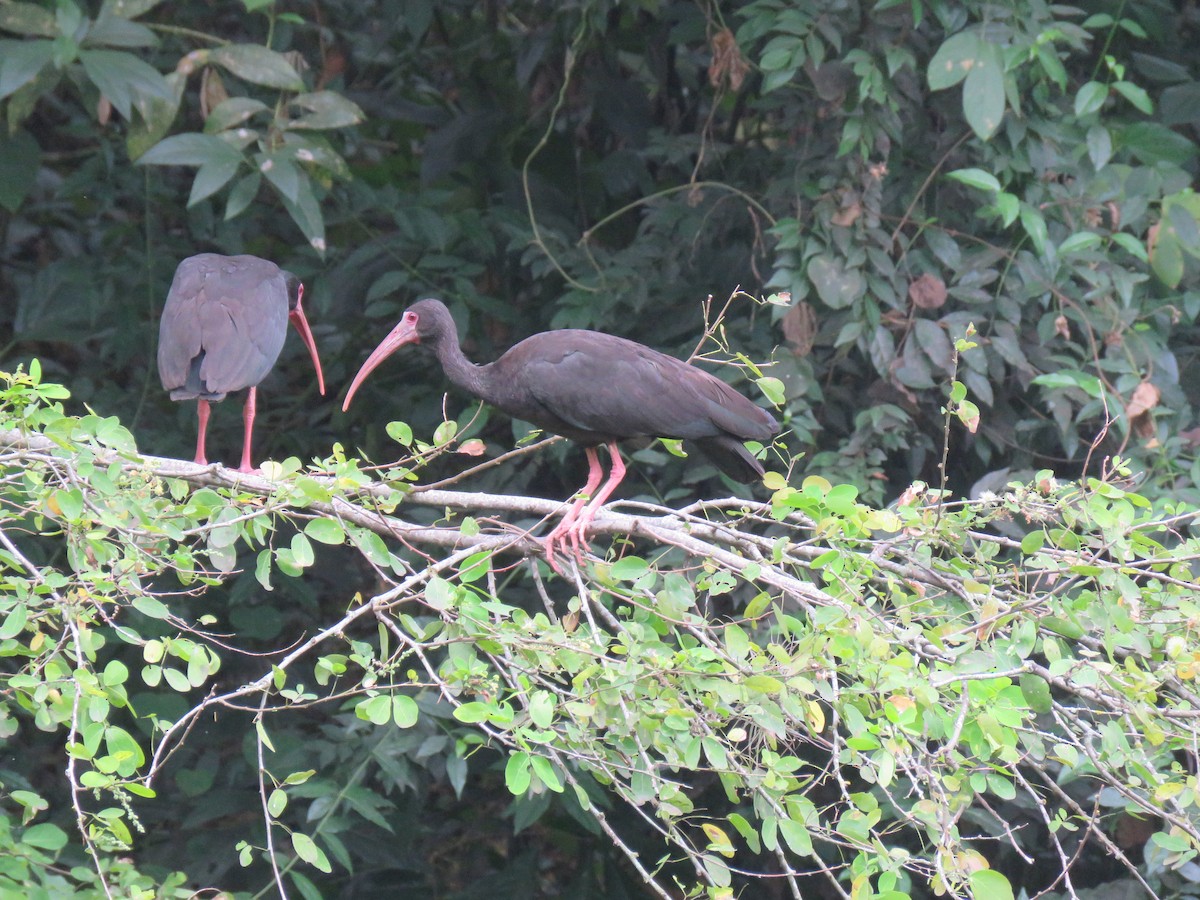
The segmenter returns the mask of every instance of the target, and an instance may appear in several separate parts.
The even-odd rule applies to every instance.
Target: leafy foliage
[[[855,489],[810,475],[797,487],[772,472],[770,502],[699,503],[689,512],[603,516],[601,532],[634,535],[641,557],[619,539],[610,558],[582,571],[564,616],[547,595],[539,613],[507,600],[548,570],[500,562],[534,547],[523,532],[479,525],[489,505],[540,513],[555,506],[519,498],[402,489],[371,480],[338,454],[310,472],[291,459],[246,482],[191,464],[141,457],[116,420],[63,415],[64,388],[41,384],[38,370],[9,376],[3,409],[5,518],[0,534],[6,585],[0,651],[9,660],[3,720],[10,740],[32,727],[66,757],[66,784],[17,782],[5,811],[22,878],[50,882],[70,826],[38,817],[59,808],[39,792],[66,790],[83,846],[96,863],[86,878],[140,879],[106,861],[156,837],[145,826],[169,781],[198,803],[195,779],[217,773],[189,768],[197,723],[214,714],[246,741],[261,803],[258,827],[238,826],[237,858],[248,873],[317,897],[322,881],[371,858],[346,831],[389,830],[396,803],[359,780],[409,782],[408,768],[437,753],[441,775],[461,794],[472,771],[498,750],[519,823],[536,821],[552,793],[605,837],[657,896],[673,883],[696,895],[727,896],[755,872],[775,872],[798,897],[818,881],[898,898],[926,886],[938,893],[1003,896],[1011,887],[1076,889],[1069,861],[1090,831],[1144,889],[1170,888],[1200,841],[1189,807],[1193,777],[1176,760],[1193,746],[1191,709],[1200,645],[1178,622],[1194,615],[1197,542],[1181,535],[1198,513],[1163,515],[1127,487],[1120,463],[1107,479],[1059,485],[1048,475],[977,502],[949,504],[912,490],[893,511],[861,505]],[[210,592],[250,557],[262,588],[313,569],[319,547],[352,548],[385,584],[368,599],[343,584],[336,614],[299,640],[266,640],[271,652],[249,653],[255,630],[219,635]],[[312,731],[373,748],[342,787],[321,777],[331,762],[276,743]],[[1125,817],[1158,821],[1140,867],[1106,833]],[[398,543],[456,548],[414,569],[396,551]],[[401,516],[414,505],[461,511],[431,526]],[[634,820],[606,812],[610,796],[626,801]],[[1028,874],[1048,865],[1059,874],[1049,885]],[[658,863],[633,844],[660,841]]]
[[[781,874],[747,891],[1006,895],[1009,886],[1064,892],[1124,878],[1161,896],[1185,895],[1194,881],[1189,735],[1197,382],[1196,20],[1179,4],[960,0],[658,3],[329,2],[293,11],[266,0],[195,3],[0,1],[0,320],[8,375],[5,533],[29,565],[7,549],[8,723],[30,747],[29,762],[2,774],[14,882],[117,894],[201,884],[256,891],[276,880],[305,897],[388,880],[440,896],[503,895],[622,896],[656,883],[739,890],[755,871]],[[178,259],[204,249],[267,255],[300,274],[330,380],[345,379],[410,299],[444,296],[480,359],[546,327],[599,327],[685,354],[713,321],[717,362],[759,363],[755,379],[787,424],[768,503],[703,503],[675,520],[660,511],[725,493],[703,466],[672,464],[660,445],[634,454],[634,512],[599,523],[616,546],[570,593],[527,560],[537,549],[497,528],[533,528],[576,483],[577,458],[453,397],[415,353],[376,378],[348,418],[301,386],[288,350],[261,392],[262,447],[275,458],[329,456],[312,469],[284,461],[251,486],[160,459],[140,468],[132,446],[186,455],[194,414],[159,393],[151,357],[161,302]],[[337,442],[352,438],[356,454],[399,462],[379,486]],[[232,445],[240,423],[228,403],[214,415],[212,445]],[[464,461],[517,445],[514,462],[462,472]],[[477,497],[411,489],[466,477]],[[466,863],[461,848],[491,847],[487,861]]]

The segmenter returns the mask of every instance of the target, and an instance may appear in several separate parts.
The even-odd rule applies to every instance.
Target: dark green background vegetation
[[[168,401],[153,366],[159,314],[176,263],[195,252],[256,253],[299,274],[331,395],[319,398],[303,349],[293,338],[260,392],[258,458],[326,458],[335,442],[380,464],[404,454],[384,428],[400,418],[426,439],[442,420],[445,383],[420,352],[401,353],[370,379],[347,415],[339,398],[361,362],[411,300],[438,295],[455,311],[470,355],[486,361],[526,334],[558,326],[603,329],[687,357],[705,330],[704,301],[725,312],[723,340],[783,385],[777,408],[798,472],[856,486],[862,501],[884,506],[916,480],[940,486],[949,386],[958,379],[980,411],[978,430],[950,429],[944,483],[959,496],[977,496],[1050,469],[1066,480],[1100,473],[1112,454],[1128,459],[1140,494],[1160,511],[1197,502],[1200,203],[1194,194],[1200,120],[1200,17],[1191,4],[1097,0],[1064,7],[1031,0],[492,2],[400,0],[0,3],[0,363],[7,372],[38,357],[45,380],[71,388],[70,411],[118,417],[148,454],[191,458],[195,407]],[[334,809],[349,865],[313,882],[329,897],[608,897],[643,896],[641,881],[579,810],[547,793],[514,800],[504,787],[502,755],[478,752],[467,780],[458,722],[385,734],[350,713],[297,715],[274,738],[280,769],[314,767],[312,819]],[[202,722],[160,790],[177,800],[146,806],[134,860],[144,872],[183,870],[192,883],[253,892],[268,883],[261,868],[240,869],[230,848],[254,828],[252,747],[230,745],[221,722]],[[337,614],[349,579],[371,592],[371,572],[355,553],[333,551],[266,598],[251,570],[220,591],[177,598],[181,614],[212,614],[223,629],[277,648]],[[464,489],[562,499],[582,481],[583,454],[562,443],[474,476]],[[639,451],[623,494],[674,505],[731,492],[709,467],[675,460],[659,445]],[[445,408],[497,455],[524,437],[524,428],[452,394]],[[0,782],[39,785],[38,759],[54,757],[55,735],[21,727],[21,749],[0,760]],[[209,458],[234,461],[242,432],[238,398],[214,410]],[[1084,848],[1079,887],[1110,880],[1119,869],[1099,843]],[[623,806],[611,808],[650,863],[663,855],[655,837]],[[469,458],[447,453],[421,475],[431,481],[468,467]],[[249,44],[294,54],[292,75],[269,58],[229,50]],[[720,368],[751,396],[758,390],[733,367]],[[149,694],[133,703],[143,715],[165,700]],[[972,324],[978,349],[954,352]],[[742,896],[776,897],[772,881]]]

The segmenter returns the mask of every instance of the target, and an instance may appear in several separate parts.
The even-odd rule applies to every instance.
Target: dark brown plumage
[[[356,390],[369,373],[399,347],[410,342],[429,345],[452,383],[510,415],[583,444],[590,464],[588,483],[570,512],[547,538],[547,556],[554,566],[554,545],[569,542],[578,557],[588,524],[626,473],[615,442],[634,437],[667,437],[689,441],[730,477],[748,483],[762,476],[764,468],[744,446],[743,440],[769,441],[780,429],[773,417],[711,374],[633,341],[594,331],[570,329],[538,333],[516,344],[493,363],[475,366],[462,353],[453,319],[441,300],[427,299],[414,303],[361,367],[350,388],[342,409],[347,409]],[[612,473],[597,494],[602,474],[596,448],[606,444],[612,461]]]
[[[244,408],[244,439],[240,471],[251,472],[251,443],[256,404],[256,386],[270,372],[283,346],[289,319],[296,328],[310,353],[317,372],[319,388],[324,395],[323,376],[316,347],[302,308],[303,286],[297,277],[271,262],[249,255],[229,256],[207,253],[184,259],[177,268],[162,315],[157,359],[161,382],[173,400],[197,399],[199,424],[195,462],[206,465],[205,440],[210,401],[222,401],[228,393],[249,388]]]

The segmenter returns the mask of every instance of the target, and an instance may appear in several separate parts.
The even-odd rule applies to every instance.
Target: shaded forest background
[[[159,313],[178,260],[200,251],[259,254],[298,274],[332,395],[319,398],[300,344],[292,339],[260,392],[257,457],[326,458],[335,442],[380,464],[402,455],[386,424],[400,418],[428,438],[446,414],[497,456],[525,437],[525,427],[453,395],[421,353],[398,354],[343,415],[338,394],[408,302],[437,295],[453,309],[472,357],[488,361],[525,335],[555,327],[595,327],[686,357],[722,310],[719,356],[742,354],[779,382],[770,392],[799,471],[854,485],[866,503],[889,504],[916,480],[975,497],[1047,469],[1066,479],[1099,472],[1112,454],[1130,461],[1141,494],[1157,505],[1200,503],[1197,330],[1200,203],[1192,193],[1200,134],[1200,13],[1192,3],[940,0],[693,2],[187,2],[0,3],[0,360],[8,371],[38,357],[44,378],[70,387],[73,407],[120,418],[146,453],[190,459],[195,433],[194,406],[169,402],[153,368]],[[282,752],[312,758],[328,784],[350,784],[347,815],[371,823],[346,842],[356,873],[325,884],[326,896],[387,897],[402,884],[438,897],[641,897],[639,880],[577,811],[545,794],[514,801],[502,787],[502,761],[474,755],[471,780],[452,726],[387,742],[350,715],[278,739]],[[136,864],[234,890],[262,885],[226,851],[244,825],[227,817],[247,789],[248,757],[201,728],[172,785],[191,811],[177,820],[166,803],[147,811]],[[274,645],[330,612],[331,585],[372,574],[347,553],[264,596],[251,571],[204,597],[205,608],[239,634]],[[472,476],[465,489],[562,499],[581,482],[583,456],[562,443]],[[674,505],[733,490],[703,464],[679,462],[658,444],[638,451],[623,495]],[[209,458],[234,461],[242,425],[235,401],[215,409]],[[980,410],[977,430],[954,429],[943,463],[947,394],[956,379]],[[453,453],[434,460],[422,479],[448,478],[474,461]],[[2,782],[27,780],[29,763],[5,753]],[[273,48],[292,64],[235,50],[246,44]],[[971,325],[979,348],[960,356],[954,343]],[[747,394],[758,392],[733,366],[719,366]],[[371,760],[370,791],[348,776]]]

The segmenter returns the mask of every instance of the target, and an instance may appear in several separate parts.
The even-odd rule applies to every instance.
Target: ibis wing
[[[256,385],[268,374],[278,357],[286,338],[288,305],[286,281],[277,268],[273,276],[254,280],[239,278],[209,286],[207,300],[200,313],[202,343],[206,353],[200,368],[201,380],[211,389],[230,392]]]
[[[163,387],[179,397],[196,396],[219,400],[227,393],[258,384],[269,371],[280,353],[286,333],[289,304],[286,275],[273,263],[251,256],[226,257],[215,254],[200,254],[184,260],[177,269],[161,319],[158,364]]]
[[[537,336],[547,338],[537,354],[529,353],[522,370],[530,393],[546,410],[578,430],[619,438],[650,436],[695,439],[727,434],[742,439],[767,439],[778,429],[772,417],[714,376],[676,359],[631,341],[597,333],[564,330]]]

